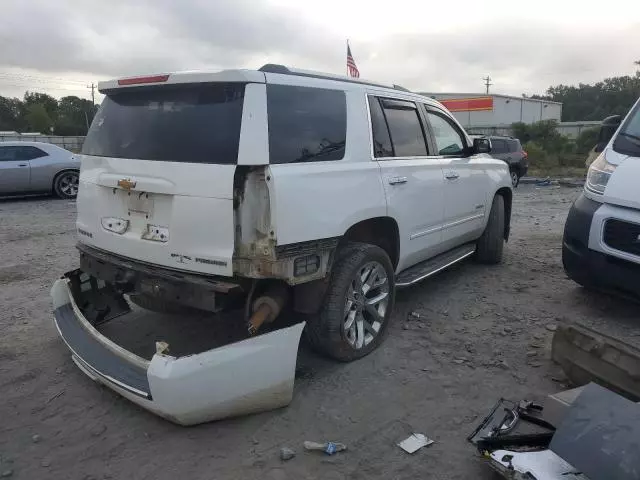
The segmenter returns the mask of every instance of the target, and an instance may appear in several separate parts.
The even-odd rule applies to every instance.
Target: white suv
[[[472,143],[454,118],[437,101],[400,89],[333,76],[291,70],[279,65],[267,65],[258,71],[225,71],[217,73],[182,73],[104,82],[99,87],[106,97],[87,137],[83,151],[77,221],[83,270],[112,284],[142,306],[156,310],[176,310],[179,304],[215,311],[223,307],[229,293],[248,294],[257,287],[264,293],[274,284],[287,284],[293,309],[311,315],[307,328],[312,343],[326,354],[345,361],[365,355],[378,345],[389,324],[396,286],[407,286],[475,253],[480,262],[500,262],[504,238],[508,237],[512,193],[509,173],[504,163],[489,157],[486,139]],[[273,296],[288,295],[280,288]]]
[[[278,336],[262,327],[286,308],[305,315],[307,336],[314,347],[337,360],[347,361],[362,357],[379,345],[390,324],[396,287],[409,286],[473,254],[482,263],[499,263],[509,231],[512,198],[511,181],[507,164],[490,156],[488,139],[470,140],[458,123],[437,101],[400,89],[343,77],[291,70],[280,65],[267,65],[257,71],[234,70],[215,73],[182,73],[122,79],[99,84],[105,97],[84,144],[77,207],[80,268],[56,283],[53,290],[56,324],[78,364],[86,373],[148,408],[183,424],[229,415],[228,405],[242,398],[233,414],[257,407],[246,399],[253,395],[261,406],[267,397],[280,406],[290,399],[293,374],[297,344],[303,323]],[[129,311],[127,299],[148,310],[181,312],[185,306],[213,312],[244,302],[247,337],[236,350],[213,350],[172,360],[161,347],[151,361],[128,352],[99,333],[100,324]],[[202,392],[223,379],[216,369],[224,365],[235,372],[227,389]],[[285,355],[289,359],[286,368],[278,364]]]

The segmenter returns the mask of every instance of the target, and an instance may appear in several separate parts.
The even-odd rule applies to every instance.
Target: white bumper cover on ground
[[[116,391],[135,403],[178,424],[191,425],[217,419],[272,409],[287,405],[292,399],[298,345],[305,322],[252,338],[196,354],[178,358],[156,353],[150,362],[123,349],[101,334],[85,319],[73,298],[66,279],[57,280],[51,291],[56,326],[61,336],[71,351],[75,363],[91,378]]]

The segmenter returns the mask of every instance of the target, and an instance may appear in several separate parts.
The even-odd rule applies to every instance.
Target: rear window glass
[[[511,140],[508,140],[507,142],[509,146],[509,151],[512,152],[518,152],[522,150],[521,145],[519,140],[515,139]]]
[[[503,153],[508,153],[506,141],[501,139],[491,139],[491,152],[494,153],[498,154]]]
[[[88,155],[147,160],[194,163],[235,164],[237,161],[245,84],[221,84],[217,83],[174,87],[170,86],[124,90],[109,94],[104,100],[92,124],[83,146],[83,153]]]
[[[344,91],[292,86],[267,85],[267,96],[270,163],[283,163],[329,161],[343,159],[345,152],[347,113]]]

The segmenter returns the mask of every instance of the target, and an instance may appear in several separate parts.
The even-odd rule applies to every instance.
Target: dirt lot
[[[538,188],[522,185],[516,195],[512,234],[503,265],[491,268],[466,262],[412,289],[399,292],[392,331],[380,350],[353,364],[336,364],[317,356],[301,345],[293,404],[281,410],[188,428],[178,427],[156,417],[88,379],[74,366],[53,325],[48,290],[57,276],[75,266],[74,203],[47,198],[0,201],[0,438],[0,471],[19,479],[237,479],[444,479],[495,478],[464,438],[500,396],[537,399],[564,387],[561,373],[549,360],[552,331],[557,322],[578,319],[595,325],[617,321],[622,335],[634,334],[635,307],[605,296],[587,293],[565,278],[560,261],[562,228],[570,205],[580,189],[557,187]],[[409,457],[394,444],[415,430],[435,439],[437,443]],[[303,440],[345,442],[349,451],[331,457],[302,452]],[[297,456],[285,464],[278,458],[281,445],[295,448]],[[419,312],[420,319],[410,318],[410,312]]]

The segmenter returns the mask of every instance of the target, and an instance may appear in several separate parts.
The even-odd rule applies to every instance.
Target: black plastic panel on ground
[[[88,333],[78,321],[71,305],[67,304],[55,310],[55,320],[64,340],[76,356],[92,369],[98,375],[109,381],[113,379],[120,383],[113,383],[145,398],[151,399],[150,389],[146,370],[119,357],[112,352]]]
[[[640,224],[633,223],[617,220],[608,220],[605,225],[604,232],[604,240],[607,245],[617,250],[640,256]]]

